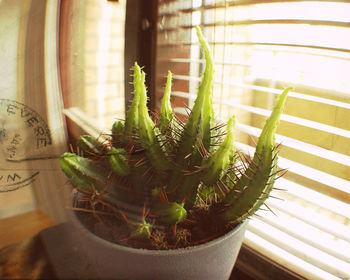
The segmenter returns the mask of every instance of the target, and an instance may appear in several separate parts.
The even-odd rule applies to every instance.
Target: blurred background
[[[257,137],[283,87],[293,86],[293,90],[289,95],[276,139],[281,145],[279,167],[288,169],[288,173],[276,182],[276,187],[288,191],[276,191],[267,204],[274,212],[262,210],[250,223],[243,252],[248,259],[253,256],[262,256],[288,270],[309,279],[349,279],[350,269],[350,99],[350,3],[346,1],[328,1],[180,0],[121,0],[117,1],[97,0],[76,1],[64,0],[0,0],[0,100],[13,100],[24,104],[39,114],[51,132],[52,143],[29,157],[56,157],[83,132],[98,136],[103,132],[108,133],[114,120],[123,119],[132,95],[130,69],[135,60],[145,67],[150,109],[155,111],[159,109],[168,69],[174,74],[172,101],[174,109],[180,118],[186,119],[186,107],[192,106],[204,67],[204,61],[193,26],[200,25],[213,51],[215,63],[214,108],[217,120],[224,123],[233,113],[237,116],[237,148],[252,155]],[[5,190],[4,178],[0,180],[0,217],[5,225],[10,217],[40,209],[54,221],[64,220],[60,210],[61,199],[57,190],[64,187],[54,159],[24,161],[21,159],[17,166],[7,166],[8,160],[1,161],[0,179],[7,177],[14,170],[22,179],[32,175],[28,170],[39,170],[40,174],[33,184],[11,191]],[[257,279],[265,279],[241,256],[237,264]],[[6,129],[8,103],[0,101],[0,129]],[[0,135],[3,154],[9,146],[9,140]],[[27,139],[36,138],[26,126]]]

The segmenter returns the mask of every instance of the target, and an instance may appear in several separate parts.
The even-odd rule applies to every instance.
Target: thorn
[[[273,198],[281,201],[284,201],[284,199],[271,195],[269,195],[269,198]]]
[[[203,171],[204,169],[203,167],[202,169],[198,169],[193,171],[189,171],[185,170],[182,171],[185,176],[187,176],[199,173]]]
[[[168,198],[165,191],[162,189],[161,188],[160,195],[160,199],[164,202],[168,202]]]
[[[276,150],[276,151],[281,147],[282,143],[277,143],[279,144],[275,145],[274,150]]]
[[[272,160],[273,163],[274,161],[278,155],[278,153],[276,152],[273,157]]]
[[[142,158],[134,164],[134,167],[139,167],[145,164],[146,162],[145,158]]]
[[[201,149],[204,156],[203,157],[207,155],[208,155],[208,153],[204,146],[203,141],[202,143],[202,139],[198,139],[199,144]]]
[[[252,215],[256,213],[253,212],[252,214],[251,211],[253,209],[249,208],[251,209],[247,209],[249,210],[247,211],[248,215],[252,216]]]
[[[184,106],[187,110],[191,111],[191,108],[185,103],[183,104]]]
[[[223,182],[221,178],[220,177],[219,181],[224,187],[226,192],[230,191],[230,188]],[[226,194],[224,193],[223,193],[224,195]]]
[[[286,170],[286,172],[274,178],[274,182],[275,181],[284,176],[287,172]]]
[[[271,188],[274,190],[283,191],[288,191],[288,189],[279,188],[275,187]]]
[[[255,170],[249,165],[248,164],[248,169],[254,174],[252,175],[256,175],[256,170]]]
[[[254,144],[256,148],[257,144],[253,137],[249,134],[249,138]]]
[[[142,211],[142,217],[145,218],[145,213],[146,209],[145,211],[146,207],[146,203],[144,201],[144,205]]]
[[[221,138],[227,135],[226,131],[225,133],[223,133],[216,135],[212,135],[211,138]]]
[[[247,175],[246,174],[246,173],[241,174],[250,181],[253,181],[253,179]]]
[[[216,184],[216,186],[222,194],[224,197],[226,193],[224,192],[219,184]],[[214,191],[215,191],[215,190],[214,189]],[[215,194],[216,194],[216,193],[215,192]]]
[[[155,176],[154,171],[150,176],[147,181],[147,183],[150,183],[154,177]]]
[[[93,211],[88,209],[83,208],[71,207],[71,208],[69,207],[67,208],[75,211],[84,212],[93,213]],[[103,215],[115,215],[112,213],[104,212],[100,211],[97,211],[95,210],[96,213]]]
[[[252,159],[249,157],[248,156],[248,155],[243,154],[243,156],[246,162],[249,163],[248,167],[249,169],[250,164],[252,164],[257,168],[259,168],[258,164]]]
[[[71,153],[74,153],[74,150],[72,144],[69,144],[69,146]]]
[[[279,169],[276,173],[280,173],[285,172],[285,173],[289,170],[284,168],[283,169]]]
[[[193,221],[189,219],[185,218],[184,222],[185,220],[185,222],[195,224],[195,221]]]
[[[186,159],[190,157],[192,153],[190,153],[183,158]]]
[[[277,167],[278,169],[277,163],[275,163],[269,168],[272,170],[273,170]]]
[[[255,154],[260,162],[261,160],[262,162],[262,159],[258,153],[255,153]]]
[[[228,173],[227,176],[233,185],[235,185],[235,182],[234,181]]]
[[[265,203],[264,204],[268,209],[270,211],[277,217],[277,216],[273,210]]]
[[[218,130],[226,126],[226,123],[221,123],[223,124],[219,124],[209,129],[212,130]]]
[[[285,174],[289,171],[285,169],[281,169],[275,172],[270,174],[269,177],[270,178],[280,173],[282,173],[276,177],[275,180],[276,180],[281,177],[285,175]]]
[[[171,142],[168,140],[165,141],[164,140],[160,146],[160,148],[162,148],[167,144]],[[160,142],[161,142],[161,141],[160,140]]]
[[[271,180],[269,183],[269,181],[265,183],[265,186],[269,186],[274,185],[275,181],[276,180]]]
[[[218,196],[216,192],[215,191],[214,189],[214,202],[217,203],[218,201]]]
[[[126,223],[126,224],[130,224],[130,223],[127,218],[125,214],[121,211],[119,211],[120,214]]]
[[[201,150],[199,146],[196,146],[197,149],[202,158],[204,158],[204,155],[203,155]]]
[[[142,176],[145,177],[145,175],[153,168],[149,167],[143,174]]]
[[[245,160],[243,156],[243,154],[239,153],[237,153],[238,155],[239,160],[244,169],[246,169],[246,164]]]

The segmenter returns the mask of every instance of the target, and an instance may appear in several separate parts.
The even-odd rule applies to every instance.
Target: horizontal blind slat
[[[275,216],[271,213],[264,211],[259,211],[257,217],[254,217],[254,219],[259,220],[273,227],[278,229],[287,234],[317,249],[319,249],[336,258],[343,261],[350,263],[350,250],[346,250],[343,244],[337,243],[332,235],[322,238],[319,233],[317,229],[313,230],[311,226],[300,220],[294,217],[285,214],[281,212],[274,212],[277,210],[273,209]],[[349,243],[347,248],[350,249]],[[314,238],[317,236],[319,238]]]
[[[350,27],[350,22],[342,21],[336,21],[318,20],[296,19],[256,19],[258,20],[251,19],[253,20],[248,20],[226,21],[219,21],[212,23],[202,23],[201,26],[202,28],[211,27],[217,27],[236,26],[245,25],[268,24],[299,24],[316,25],[327,26],[342,27],[346,27],[346,28]],[[196,25],[187,24],[189,25],[179,25],[175,27],[171,28],[172,27],[164,28],[159,28],[158,33],[168,32],[175,31],[179,31],[179,29],[190,29],[195,28]]]
[[[319,280],[325,280],[323,279],[332,280],[340,280],[340,278],[333,275],[319,268],[300,258],[299,258],[283,249],[283,246],[277,246],[257,234],[254,233],[248,229],[245,234],[244,243],[258,251],[262,254],[279,263],[285,267],[293,271],[296,271],[308,279]]]
[[[248,1],[244,0],[238,0],[234,1],[225,1],[219,2],[213,5],[211,4],[206,4],[208,5],[189,7],[185,8],[181,8],[181,6],[175,6],[171,9],[167,9],[172,11],[163,12],[161,6],[160,8],[159,17],[167,15],[167,16],[176,15],[180,12],[185,13],[192,13],[198,11],[208,10],[212,9],[225,8],[233,6],[237,7],[240,6],[246,6],[259,4],[280,3],[306,2],[304,1],[306,0],[289,0],[285,1],[279,0],[271,0],[267,1],[253,0]],[[346,0],[328,0],[325,2],[342,3],[348,3],[348,1]],[[308,2],[321,2],[318,0],[308,0]],[[177,1],[172,1],[175,2]]]
[[[167,63],[167,62],[172,63],[170,62],[179,63],[189,63],[187,64],[194,63],[201,63],[201,64],[205,63],[205,60],[201,59],[197,59],[181,58],[158,58],[158,62]],[[230,65],[243,66],[250,67],[253,65],[242,61],[230,61],[228,60],[224,61],[214,60],[214,64],[217,65]]]
[[[278,246],[284,247],[283,249],[304,260],[334,275],[338,277],[344,278],[350,276],[350,265],[347,263],[331,256],[322,251],[300,241],[279,230],[260,221],[256,220],[251,220],[248,229],[258,235],[264,238],[268,241]]]
[[[274,47],[262,46],[258,46],[253,50],[260,51],[264,51],[268,50],[283,53],[304,54],[321,57],[333,58],[335,59],[350,60],[350,54],[342,52],[331,52],[327,51],[303,48],[283,47]],[[177,57],[172,58],[159,56],[157,60],[163,63],[170,62],[193,63],[205,63],[205,59],[183,58],[175,58]],[[224,64],[227,62],[234,65],[236,63],[228,60],[221,61],[215,60],[213,61],[217,64]],[[252,64],[243,61],[236,64],[241,64],[249,66],[252,66]]]
[[[286,189],[287,193],[293,196],[303,200],[313,205],[317,205],[318,207],[326,209],[346,218],[350,219],[350,205],[324,194],[318,192],[296,183],[284,178],[279,178],[275,183],[275,187],[281,189]]]
[[[262,42],[257,42],[259,41],[254,42],[252,41],[248,42],[240,41],[232,41],[228,42],[218,41],[208,41],[208,44],[213,45],[226,45],[249,46],[263,46],[282,47],[305,48],[330,51],[350,53],[350,49],[344,48],[329,47],[321,45],[302,44],[284,43]],[[162,48],[170,47],[193,46],[200,46],[198,45],[200,44],[191,42],[185,41],[181,42],[163,43],[159,43],[158,42],[157,47]]]
[[[350,138],[350,131],[317,122],[289,115],[283,114],[280,119],[287,122],[301,126],[307,127],[311,129],[314,129],[340,136],[347,138]],[[247,111],[259,115],[267,117],[270,115],[271,111],[251,106],[239,104],[229,101],[213,99],[213,102],[216,104],[228,105],[229,106]],[[191,94],[186,96],[195,99],[196,96]],[[179,75],[173,75],[174,79],[179,78]],[[172,93],[177,96],[186,97],[182,95],[181,96],[176,93]],[[181,79],[185,79],[185,77],[181,77]]]
[[[307,208],[300,206],[288,201],[280,201],[276,199],[269,200],[268,205],[281,211],[287,214],[295,217],[325,232],[333,235],[345,241],[350,242],[350,228],[334,221],[321,215],[307,210]]]

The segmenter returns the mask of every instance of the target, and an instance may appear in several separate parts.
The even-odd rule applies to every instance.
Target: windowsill
[[[42,212],[38,210],[0,220],[0,249],[8,245],[19,243],[30,238],[34,236],[42,230],[56,224],[47,216]]]
[[[65,109],[63,113],[66,117],[69,139],[70,143],[75,143],[78,138],[82,135],[86,135],[87,134],[97,138],[104,133],[108,133],[108,131],[99,128],[98,122],[94,119],[90,117],[79,108],[77,107],[70,107],[72,108]]]
[[[238,279],[242,280],[244,279],[248,280],[253,279],[275,280],[282,279],[287,280],[306,279],[277,263],[269,258],[258,252],[252,248],[244,242],[242,246],[230,279]],[[236,278],[238,274],[240,277]],[[241,276],[244,275],[244,278]]]

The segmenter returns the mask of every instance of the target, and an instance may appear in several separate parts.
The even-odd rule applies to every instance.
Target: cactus
[[[197,35],[205,54],[206,66],[194,105],[186,123],[179,122],[172,110],[170,100],[172,75],[169,70],[158,121],[152,121],[147,108],[147,94],[145,84],[145,74],[136,62],[133,68],[134,98],[124,121],[118,121],[113,124],[110,140],[102,144],[89,136],[83,136],[78,140],[79,154],[69,153],[63,154],[60,160],[61,169],[69,178],[74,188],[86,196],[88,201],[99,202],[114,211],[118,217],[129,224],[130,238],[142,240],[152,238],[153,229],[176,227],[187,222],[189,213],[204,204],[208,213],[215,214],[222,223],[233,226],[247,219],[257,211],[269,196],[278,172],[275,134],[290,87],[284,90],[261,132],[253,158],[241,166],[237,160],[239,156],[234,144],[236,118],[232,116],[227,123],[226,136],[221,138],[223,125],[214,125],[212,95],[214,69],[211,51],[200,29],[197,26]]]

